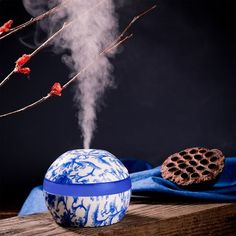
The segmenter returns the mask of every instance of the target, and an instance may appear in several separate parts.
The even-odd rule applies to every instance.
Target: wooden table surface
[[[146,235],[150,236],[155,235],[204,235],[236,235],[236,203],[161,203],[144,201],[131,204],[126,215],[122,221],[114,225],[96,228],[64,228],[57,225],[53,220],[49,213],[41,213],[23,217],[13,217],[6,219],[0,220],[0,235],[15,235],[28,236],[39,235],[43,236],[50,235],[79,235],[83,236],[108,235]]]

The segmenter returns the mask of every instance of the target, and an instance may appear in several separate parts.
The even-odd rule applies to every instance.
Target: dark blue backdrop
[[[92,144],[93,148],[105,149],[120,157],[135,157],[149,161],[155,165],[160,164],[169,155],[186,147],[197,146],[213,147],[221,149],[227,155],[235,156],[236,152],[236,99],[235,90],[236,86],[235,73],[235,1],[185,0],[161,0],[157,2],[158,9],[138,22],[132,29],[134,33],[134,38],[125,44],[122,51],[113,61],[115,69],[114,74],[116,80],[117,88],[107,92],[104,100],[106,105],[98,114],[98,127]],[[31,111],[6,119],[0,120],[0,155],[1,159],[0,184],[0,208],[19,208],[33,186],[41,184],[45,172],[52,161],[60,154],[68,150],[82,147],[81,134],[76,125],[75,110],[72,103],[73,94],[69,88],[60,99],[53,99]],[[30,81],[18,75],[0,90],[0,113],[6,112],[26,104],[46,94],[54,81],[63,82],[67,80],[69,71],[61,62],[60,56],[53,54],[49,48],[42,52],[29,63],[32,70]],[[13,67],[13,63],[20,55],[32,51],[21,44],[20,40],[32,42],[34,27],[30,28],[0,42],[0,78],[4,77]],[[0,0],[0,24],[11,18],[15,19],[16,24],[21,23],[30,18],[19,0]],[[132,0],[119,9],[120,23],[122,29],[134,15],[156,2],[152,1]]]

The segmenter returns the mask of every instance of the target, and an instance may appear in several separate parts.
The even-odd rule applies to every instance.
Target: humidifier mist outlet
[[[46,204],[52,216],[57,223],[64,226],[95,227],[109,225],[116,223],[123,218],[129,205],[131,194],[131,182],[128,171],[124,166],[115,156],[108,152],[103,150],[87,149],[79,149],[66,152],[57,159],[49,168],[45,176],[43,187]]]

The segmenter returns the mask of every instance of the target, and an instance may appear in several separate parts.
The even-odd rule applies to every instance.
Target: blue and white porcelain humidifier
[[[94,227],[109,225],[116,223],[123,218],[129,205],[131,194],[131,182],[128,171],[120,161],[115,156],[108,152],[103,150],[89,149],[79,149],[66,152],[53,162],[49,168],[45,176],[43,187],[46,203],[49,210],[55,221],[59,224],[63,226]]]

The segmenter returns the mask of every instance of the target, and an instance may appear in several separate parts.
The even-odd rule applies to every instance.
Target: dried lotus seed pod
[[[193,148],[189,148],[174,154],[168,157],[164,162],[161,167],[161,171],[162,177],[175,183],[179,185],[185,186],[193,184],[204,183],[213,180],[222,172],[224,165],[224,156],[220,150],[216,149],[209,149],[201,147],[195,147]]]

